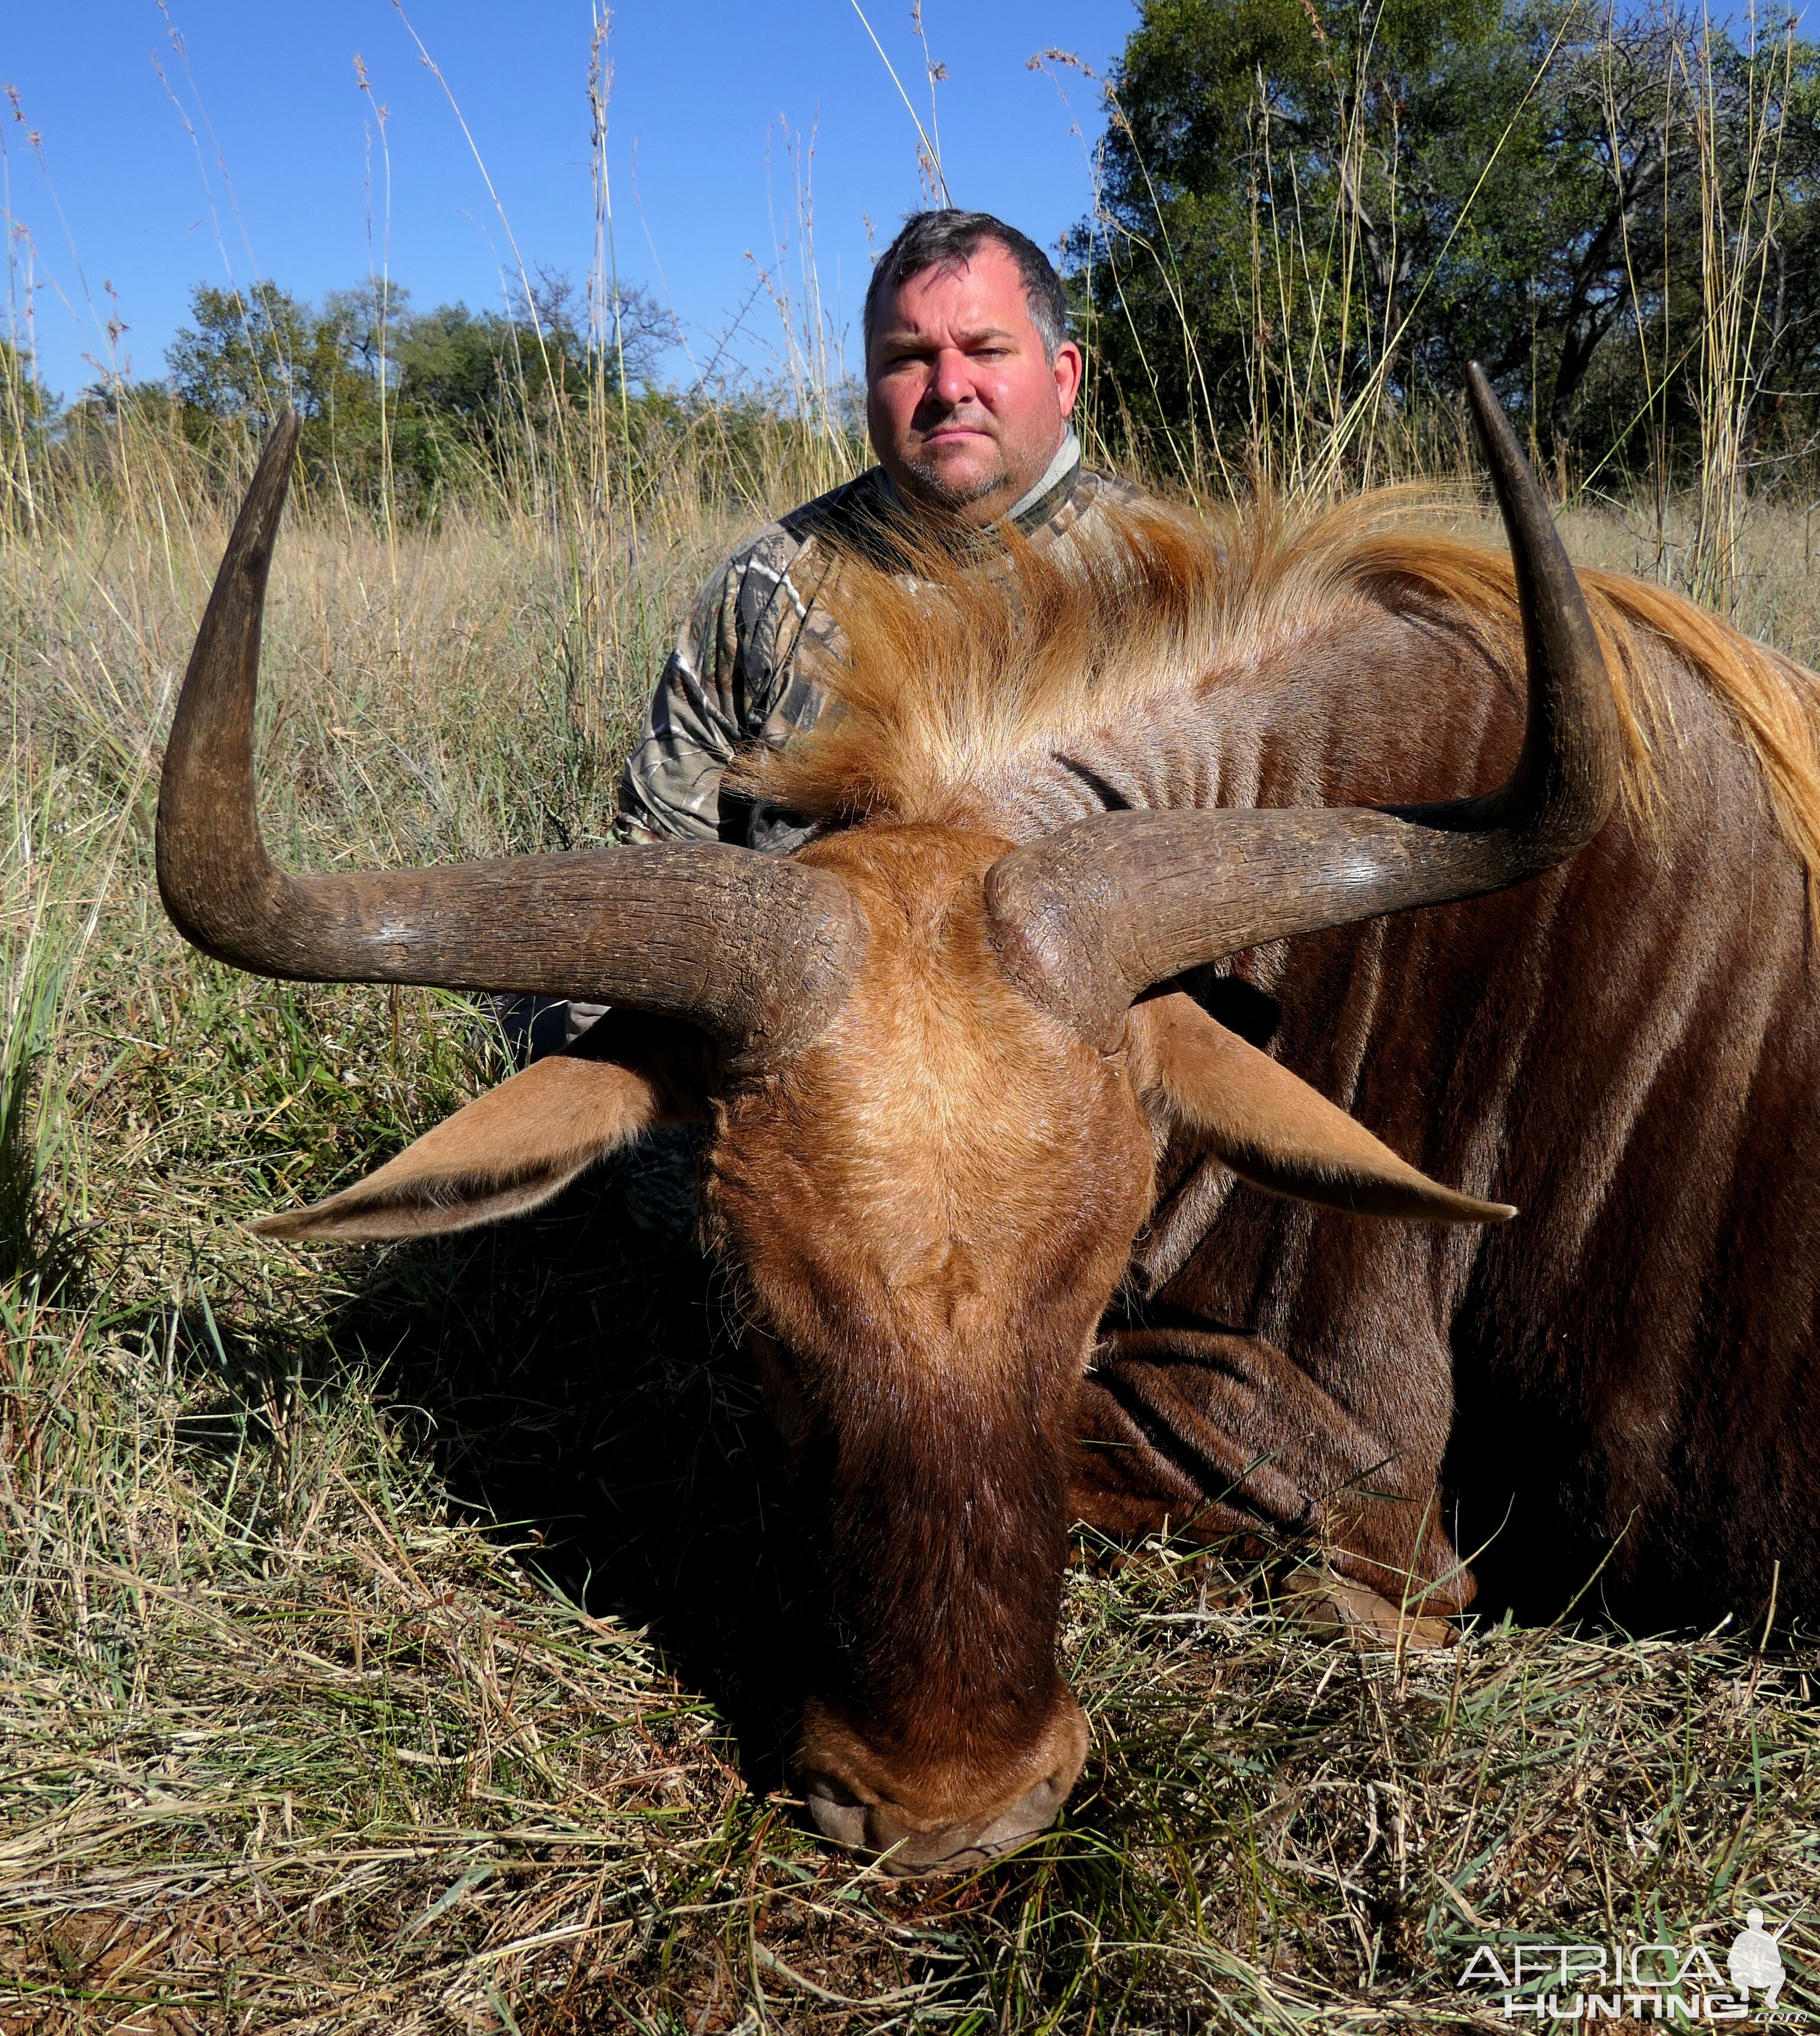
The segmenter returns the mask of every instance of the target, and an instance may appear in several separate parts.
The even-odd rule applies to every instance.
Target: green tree
[[[558,390],[580,395],[586,388],[585,375],[563,335],[548,333],[543,345],[518,322],[498,313],[475,314],[459,302],[414,317],[400,331],[398,340],[401,400],[408,405],[466,425],[482,435],[489,435],[543,395],[546,378]]]
[[[244,292],[201,284],[191,295],[192,326],[181,328],[165,354],[173,386],[185,406],[206,418],[244,420],[263,430],[287,404],[307,420],[330,416],[338,408],[361,407],[372,398],[372,383],[357,363],[347,323],[338,316],[315,314],[308,305],[272,283],[262,283]]]
[[[205,439],[223,426],[262,435],[285,405],[295,407],[301,421],[300,449],[307,467],[357,496],[367,497],[377,490],[382,467],[379,388],[371,349],[372,296],[357,292],[333,294],[319,310],[269,282],[244,292],[199,285],[191,296],[191,325],[180,329],[165,354],[171,384],[190,435]]]
[[[1804,207],[1813,173],[1811,46],[1751,52],[1727,34],[1659,9],[1626,17],[1547,0],[1146,0],[1111,81],[1101,205],[1070,243],[1075,288],[1093,325],[1102,396],[1177,453],[1208,438],[1269,459],[1298,435],[1331,446],[1377,397],[1407,411],[1458,390],[1467,359],[1479,358],[1549,451],[1580,456],[1674,407],[1667,370],[1685,366],[1701,331],[1702,211],[1716,193],[1734,239],[1773,160],[1761,148],[1765,119],[1776,123],[1777,197],[1761,217],[1780,292],[1754,328],[1753,371],[1762,379],[1807,325],[1806,274],[1792,258],[1810,231]],[[1649,356],[1648,334],[1667,313],[1669,337]]]
[[[621,362],[628,383],[648,381],[663,349],[676,339],[675,322],[637,286],[621,286],[617,324],[608,306],[591,335],[579,292],[566,273],[545,266],[508,313],[474,313],[459,301],[410,320],[399,330],[400,396],[428,412],[466,423],[484,435],[496,433],[505,420],[542,412],[554,401],[580,402],[595,388],[617,396]]]
[[[36,373],[34,355],[10,341],[0,337],[0,428],[21,431],[41,426],[56,417],[60,399],[43,389]]]
[[[372,501],[390,482],[395,507],[429,514],[439,493],[463,466],[515,458],[527,431],[534,439],[557,427],[560,413],[607,395],[617,400],[621,361],[627,380],[649,376],[674,324],[636,288],[621,292],[617,337],[606,318],[591,340],[577,291],[565,274],[545,268],[517,303],[503,311],[476,314],[459,303],[413,314],[407,291],[395,285],[383,307],[371,287],[329,292],[316,307],[270,283],[244,293],[202,285],[191,296],[191,320],[166,351],[171,391],[193,436],[224,428],[262,433],[286,404],[300,413],[304,460],[345,494]]]

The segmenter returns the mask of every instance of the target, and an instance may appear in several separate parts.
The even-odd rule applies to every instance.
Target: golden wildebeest
[[[804,1707],[798,1773],[820,1827],[912,1872],[974,1862],[1048,1826],[1078,1776],[1089,1736],[1054,1647],[1069,1521],[1316,1537],[1337,1575],[1408,1616],[1457,1611],[1479,1572],[1557,1608],[1602,1559],[1608,1602],[1653,1619],[1761,1607],[1778,1559],[1785,1608],[1820,1609],[1815,967],[1803,855],[1818,814],[1806,676],[1667,594],[1571,568],[1515,441],[1476,370],[1471,390],[1509,540],[1509,558],[1349,508],[1297,528],[1261,512],[1203,523],[1149,509],[1065,557],[920,556],[909,575],[854,556],[841,566],[846,663],[817,731],[745,767],[751,789],[820,825],[787,859],[720,844],[655,846],[377,874],[289,876],[270,863],[255,820],[251,733],[262,599],[295,431],[276,432],[232,537],[184,684],[161,786],[158,874],[173,920],[210,954],[268,975],[591,995],[614,1008],[579,1043],[478,1099],[356,1187],[264,1227],[285,1238],[403,1238],[525,1211],[651,1125],[704,1118],[704,1227],[731,1268],[826,1586],[828,1644]]]

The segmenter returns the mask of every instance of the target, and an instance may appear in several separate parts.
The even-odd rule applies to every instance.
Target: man
[[[1086,468],[1069,420],[1082,378],[1082,354],[1067,335],[1066,303],[1055,268],[1028,237],[988,213],[944,209],[912,215],[875,266],[863,310],[869,432],[879,465],[768,526],[724,562],[697,598],[663,673],[623,782],[617,830],[625,839],[723,839],[776,852],[799,845],[805,831],[788,816],[723,795],[723,776],[737,746],[756,738],[777,743],[814,726],[825,697],[819,677],[832,653],[830,622],[819,598],[841,548],[874,543],[896,518],[946,519],[965,531],[1008,520],[1037,546],[1056,541],[1103,500],[1129,499],[1128,488]]]
[[[837,648],[821,594],[842,549],[888,544],[891,524],[906,517],[981,533],[1003,519],[1039,547],[1059,541],[1103,503],[1133,499],[1129,486],[1086,469],[1069,420],[1082,379],[1082,353],[1067,335],[1066,299],[1052,264],[1029,237],[990,214],[948,209],[912,215],[874,267],[863,310],[869,432],[879,465],[768,526],[723,563],[697,598],[662,675],[623,780],[615,831],[626,842],[721,839],[780,854],[800,845],[807,832],[792,816],[725,793],[722,779],[738,746],[755,739],[778,743],[814,727],[825,698],[820,676]],[[678,1239],[693,1231],[693,1190],[689,1134],[655,1137],[625,1161],[627,1205],[636,1219],[660,1235]],[[576,1039],[604,1007],[577,1001],[567,1006],[567,1038]],[[561,1043],[562,1023],[551,1010],[531,1050]]]

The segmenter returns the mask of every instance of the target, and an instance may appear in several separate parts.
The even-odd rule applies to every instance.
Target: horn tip
[[[1489,377],[1475,359],[1466,364],[1466,387],[1478,434],[1486,454],[1495,461],[1500,451],[1515,451],[1516,444],[1508,417],[1493,389]]]
[[[262,473],[269,472],[275,464],[287,475],[300,436],[300,418],[294,405],[288,403],[276,414],[261,454],[259,466]]]

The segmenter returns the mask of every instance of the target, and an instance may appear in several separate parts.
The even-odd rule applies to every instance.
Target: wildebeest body
[[[1198,1481],[1233,1526],[1250,1514],[1282,1527],[1347,1484],[1399,1498],[1354,1500],[1356,1548],[1395,1564],[1425,1535],[1422,1574],[1445,1574],[1448,1532],[1493,1601],[1553,1616],[1599,1570],[1592,1604],[1644,1627],[1762,1615],[1778,1561],[1782,1615],[1820,1617],[1820,1364],[1816,1362],[1816,1281],[1820,1274],[1820,1023],[1806,871],[1769,811],[1758,763],[1703,676],[1658,643],[1652,810],[1628,805],[1572,863],[1510,894],[1318,934],[1240,959],[1237,971],[1278,1002],[1277,1057],[1430,1174],[1520,1208],[1518,1222],[1487,1230],[1385,1225],[1270,1197],[1206,1161],[1161,1207],[1136,1254],[1157,1273],[1151,1335],[1113,1335],[1090,1427],[1135,1443],[1180,1521],[1195,1468],[1183,1404],[1216,1414],[1229,1448]],[[1521,701],[1501,670],[1448,630],[1362,608],[1335,610],[1319,638],[1222,686],[1218,730],[1194,734],[1173,775],[1225,803],[1368,805],[1502,779],[1520,741]],[[1142,772],[1098,754],[1092,775],[1133,800],[1171,785],[1162,732]],[[1188,1216],[1203,1233],[1187,1257],[1167,1234]],[[1210,1350],[1183,1318],[1226,1333]]]
[[[162,894],[189,937],[236,965],[319,979],[572,987],[616,1007],[583,1041],[470,1104],[361,1182],[259,1227],[288,1238],[399,1238],[509,1216],[657,1123],[704,1119],[704,1227],[728,1265],[826,1580],[826,1645],[810,1668],[797,1771],[821,1828],[912,1870],[947,1870],[1020,1842],[1052,1819],[1086,1757],[1089,1732],[1054,1653],[1068,1499],[1104,1525],[1290,1529],[1309,1536],[1378,1611],[1451,1609],[1471,1594],[1461,1554],[1530,1604],[1556,1610],[1598,1560],[1627,1616],[1750,1613],[1779,1560],[1789,1611],[1813,1611],[1815,1460],[1796,1408],[1769,1438],[1765,1408],[1808,1390],[1813,1330],[1805,1228],[1814,1189],[1803,865],[1820,862],[1813,683],[1688,606],[1629,582],[1578,582],[1482,377],[1472,387],[1512,546],[1507,558],[1351,508],[1298,524],[1263,510],[1202,521],[1146,510],[1043,553],[902,534],[901,569],[855,554],[829,594],[845,658],[813,735],[742,761],[736,788],[802,820],[806,844],[787,859],[694,843],[375,876],[281,872],[259,836],[251,745],[260,607],[293,426],[262,459],[200,632],[167,751],[157,839]]]

